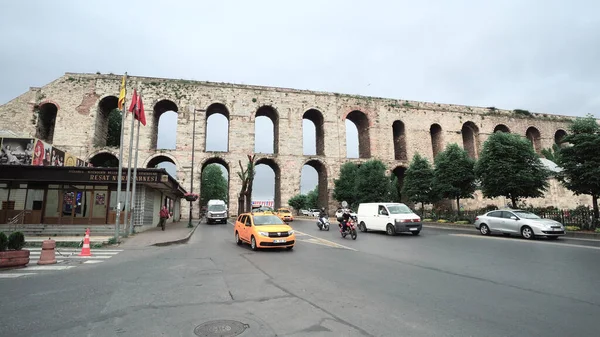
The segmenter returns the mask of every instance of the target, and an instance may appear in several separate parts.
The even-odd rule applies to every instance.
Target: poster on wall
[[[52,166],[64,166],[65,155],[64,151],[58,149],[54,147],[52,147],[52,153],[51,158],[52,162]]]
[[[31,165],[32,161],[33,151],[33,145],[34,139],[30,138],[3,138],[1,143],[0,160],[0,164],[5,165]]]
[[[81,167],[86,166],[84,161],[78,158],[76,160],[76,165],[77,167]]]
[[[65,166],[76,166],[76,157],[67,152],[66,154],[65,152],[64,165]]]
[[[37,166],[51,166],[51,152],[52,146],[38,139],[35,139],[34,151],[32,165]]]
[[[105,194],[103,193],[96,193],[95,205],[105,205]]]

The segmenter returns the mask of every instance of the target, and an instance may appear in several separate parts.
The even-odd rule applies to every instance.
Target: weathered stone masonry
[[[302,166],[306,164],[313,166],[319,174],[320,202],[335,210],[337,203],[332,199],[333,181],[338,175],[341,165],[350,160],[360,163],[370,158],[377,158],[383,161],[391,172],[401,176],[416,152],[431,159],[449,143],[457,143],[465,148],[473,157],[477,157],[483,143],[491,133],[498,131],[515,133],[529,138],[538,152],[549,147],[564,135],[570,117],[476,107],[357,96],[300,90],[220,83],[138,77],[128,77],[128,100],[136,87],[143,95],[148,125],[141,128],[139,164],[147,167],[165,159],[177,165],[177,179],[188,189],[190,179],[193,109],[205,109],[196,115],[195,164],[194,192],[199,192],[199,174],[205,165],[216,162],[224,164],[229,170],[231,210],[236,213],[236,199],[242,183],[237,176],[239,159],[245,163],[246,155],[254,151],[254,121],[257,116],[268,116],[274,123],[275,136],[274,154],[257,154],[258,162],[269,165],[276,174],[276,206],[286,206],[288,199],[299,192]],[[116,107],[121,75],[80,74],[68,73],[41,88],[34,88],[0,107],[0,128],[48,140],[78,156],[89,159],[100,153],[108,152],[118,156],[118,149],[105,146],[108,112]],[[229,119],[229,152],[205,152],[206,119],[213,113],[220,113]],[[165,110],[178,112],[177,143],[175,150],[155,150],[158,119]],[[538,199],[529,202],[567,207],[590,202],[587,197],[576,197],[554,182],[546,200]],[[302,118],[315,122],[317,137],[317,156],[304,156],[302,144]],[[346,159],[345,119],[353,120],[359,131],[359,159]],[[464,202],[465,207],[476,207],[491,203],[501,204],[505,202],[502,198],[492,201],[477,195],[476,199]],[[127,163],[130,128],[128,122],[125,127],[124,163]],[[183,202],[182,214],[187,214],[188,203]]]

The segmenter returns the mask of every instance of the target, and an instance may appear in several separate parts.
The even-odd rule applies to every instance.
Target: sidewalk
[[[188,219],[181,219],[180,221],[175,223],[171,222],[167,223],[165,231],[162,231],[160,227],[153,228],[126,238],[122,238],[122,241],[119,247],[128,248],[135,248],[153,246],[163,246],[167,245],[187,242],[199,224],[199,219],[193,219],[192,222],[193,228],[188,228]]]

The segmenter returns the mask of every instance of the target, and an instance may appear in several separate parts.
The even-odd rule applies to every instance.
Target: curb
[[[177,244],[182,244],[187,243],[197,228],[198,228],[199,224],[198,224],[194,226],[194,227],[188,234],[185,238],[175,240],[171,241],[155,243],[149,246],[156,246],[160,247],[172,245]]]
[[[423,227],[429,228],[444,229],[449,229],[469,231],[478,232],[473,225],[458,225],[460,224],[452,225],[448,225],[440,223],[423,223]],[[563,237],[575,238],[593,240],[600,240],[600,233],[584,233],[575,231],[567,231]]]

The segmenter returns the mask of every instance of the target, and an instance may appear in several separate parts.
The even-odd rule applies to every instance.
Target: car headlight
[[[269,236],[269,233],[267,232],[258,232],[259,235],[267,237]]]
[[[294,234],[294,230],[290,230],[289,232],[288,230],[288,235],[290,235]]]

